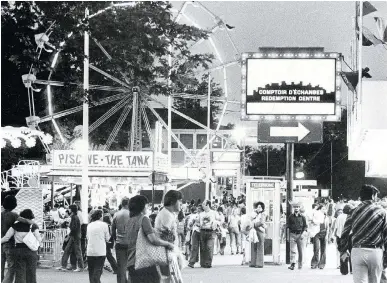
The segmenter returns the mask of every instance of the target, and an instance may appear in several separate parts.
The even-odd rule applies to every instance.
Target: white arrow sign
[[[307,136],[310,132],[310,131],[299,122],[297,127],[270,127],[270,136],[275,137],[293,137],[297,136],[298,138],[298,142],[300,141]]]

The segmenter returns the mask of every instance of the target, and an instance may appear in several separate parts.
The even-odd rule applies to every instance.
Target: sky
[[[202,4],[209,10],[228,24],[236,27],[229,33],[239,52],[257,52],[259,47],[324,47],[326,52],[338,52],[343,54],[346,61],[350,64],[351,40],[354,36],[353,19],[355,15],[355,1],[263,1],[259,2],[253,1],[203,1]],[[380,46],[363,47],[363,64],[371,69],[372,80],[387,79],[387,50]],[[225,31],[217,30],[212,37],[222,61],[227,62],[234,61],[236,57],[234,48]],[[229,99],[240,101],[241,85],[241,68],[238,64],[227,68],[227,88]],[[185,13],[202,28],[210,29],[216,24],[210,14],[196,4],[187,6]],[[256,132],[256,122],[240,122],[240,107],[235,104],[229,104],[226,115],[221,124],[225,124],[229,122],[249,128],[252,132]],[[387,18],[387,1],[370,1],[379,10],[363,18],[363,25],[376,34],[377,30],[373,17],[380,16]],[[207,40],[194,48],[192,52],[210,52],[215,54],[211,43]],[[221,70],[210,73],[223,86],[223,74]],[[180,22],[192,25],[192,21],[182,17]],[[174,8],[179,9],[183,2],[172,2]],[[214,65],[219,65],[221,61],[215,60]],[[343,104],[347,101],[344,97]],[[347,89],[343,85],[343,90]]]

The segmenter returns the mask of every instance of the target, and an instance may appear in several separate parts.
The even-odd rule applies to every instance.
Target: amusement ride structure
[[[86,28],[84,32],[84,57],[83,82],[80,86],[84,91],[83,104],[66,110],[56,112],[53,97],[53,88],[66,86],[64,82],[52,80],[55,68],[59,61],[61,51],[66,48],[66,41],[55,44],[50,42],[50,37],[54,23],[43,33],[35,35],[35,39],[37,46],[38,59],[44,50],[54,52],[50,71],[47,78],[37,78],[40,76],[34,73],[33,64],[28,74],[22,76],[23,82],[27,90],[30,114],[26,119],[28,128],[41,131],[40,124],[45,123],[51,123],[63,144],[67,142],[56,120],[83,111],[82,142],[85,148],[82,152],[83,164],[87,164],[89,139],[89,135],[115,114],[121,112],[117,121],[100,150],[108,151],[120,130],[125,125],[125,121],[130,117],[129,152],[142,152],[143,127],[149,137],[151,150],[155,153],[159,141],[152,131],[147,109],[155,116],[162,127],[166,129],[168,134],[167,167],[166,173],[171,181],[172,153],[171,145],[173,139],[190,159],[184,167],[194,164],[203,174],[201,179],[206,182],[206,191],[207,195],[212,180],[211,159],[211,144],[217,138],[225,139],[237,151],[241,152],[234,140],[219,131],[225,115],[230,105],[241,103],[229,99],[228,74],[228,67],[239,64],[241,55],[230,34],[230,26],[200,2],[184,2],[178,10],[173,11],[173,21],[187,24],[210,31],[208,38],[194,42],[189,46],[190,50],[201,45],[210,47],[210,52],[214,55],[216,63],[207,69],[196,72],[198,76],[208,73],[208,95],[195,95],[187,93],[170,93],[166,103],[157,97],[151,94],[142,93],[140,88],[130,83],[130,79],[124,72],[120,71],[121,77],[116,77],[94,65],[89,56],[89,43],[90,39],[102,52],[110,62],[113,58],[96,37],[90,34]],[[205,130],[207,134],[206,144],[194,154],[181,142],[172,129],[172,113],[176,114]],[[176,109],[173,104],[175,98],[192,99],[207,101],[207,125],[200,123]],[[84,18],[81,22],[91,25],[97,20],[98,16],[109,10],[135,6],[137,2],[126,2],[113,4],[92,14],[86,9]],[[44,86],[48,104],[47,109],[48,115],[44,117],[38,117],[35,108],[34,93],[41,91],[36,85]],[[216,44],[215,35],[219,32],[224,32],[233,50],[233,59],[226,61],[221,54],[220,44]],[[119,86],[94,85],[89,83],[89,69],[91,69]],[[89,179],[89,166],[82,166],[82,206],[87,204]],[[210,120],[212,115],[211,104],[214,100],[224,103],[215,129],[211,128]],[[214,99],[211,95],[211,80],[215,77],[220,75],[223,90],[223,97]],[[113,106],[107,109],[99,118],[89,125],[89,111],[112,102],[116,102]],[[208,28],[199,24],[187,10],[192,9],[212,19],[212,27]],[[90,103],[89,96],[89,90],[97,90],[114,94]],[[168,118],[165,122],[153,105],[158,105],[168,110]],[[207,164],[200,163],[198,158],[207,152]],[[51,155],[52,149],[43,141],[46,152]],[[70,30],[67,36],[68,40],[73,37],[74,32]],[[173,62],[172,55],[168,55],[169,67]],[[242,184],[240,171],[238,183]],[[171,86],[172,81],[168,79],[167,85]],[[172,52],[173,46],[168,48]]]

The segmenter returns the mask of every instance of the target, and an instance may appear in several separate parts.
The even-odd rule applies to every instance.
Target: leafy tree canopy
[[[112,2],[73,2],[65,1],[17,2],[2,2],[2,67],[8,72],[2,72],[2,125],[25,125],[24,117],[29,116],[27,92],[20,77],[30,71],[39,79],[46,80],[52,71],[51,80],[65,82],[64,87],[52,87],[53,97],[53,109],[55,113],[80,105],[84,98],[83,83],[84,44],[83,33],[87,29],[90,33],[90,63],[96,67],[117,78],[126,85],[122,91],[131,96],[131,87],[140,86],[140,94],[168,95],[172,93],[184,93],[200,95],[207,95],[207,76],[199,77],[196,74],[209,66],[213,59],[213,54],[192,54],[189,47],[192,43],[209,37],[207,31],[175,22],[171,10],[171,4],[167,2],[139,2],[134,6],[117,7],[112,8]],[[91,141],[98,144],[103,143],[116,122],[120,114],[116,113],[92,134]],[[82,113],[79,112],[57,120],[66,138],[71,138],[73,127],[82,123]],[[204,115],[197,100],[177,100],[175,106],[181,109],[188,109],[186,114],[195,118]],[[48,114],[45,87],[42,91],[35,94],[35,107],[38,116],[42,117]],[[90,69],[90,84],[119,87],[124,86]],[[93,108],[89,111],[91,124],[117,102]],[[50,46],[45,46],[47,50],[38,51],[34,36],[45,32],[49,37]],[[128,120],[117,136],[115,146],[121,148],[125,144],[130,126]],[[92,104],[117,92],[109,92],[91,89],[89,93]],[[222,90],[212,81],[212,96],[221,96]],[[55,133],[51,123],[40,124],[44,131]],[[89,10],[91,17],[87,23],[84,19],[86,6]],[[56,66],[51,65],[55,54],[60,50]],[[214,112],[219,109],[220,103],[213,102],[211,106]],[[169,54],[174,58],[171,69],[168,64]],[[103,47],[111,57],[108,58],[97,44]]]

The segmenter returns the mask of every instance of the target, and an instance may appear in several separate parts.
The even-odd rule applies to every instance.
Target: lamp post
[[[240,193],[243,187],[243,182],[245,171],[244,173],[245,167],[245,141],[246,133],[245,129],[241,127],[236,127],[238,128],[235,128],[232,134],[232,135],[242,149],[242,154],[241,169],[238,175],[237,173],[237,176],[239,176],[238,185],[239,183],[239,193]]]

